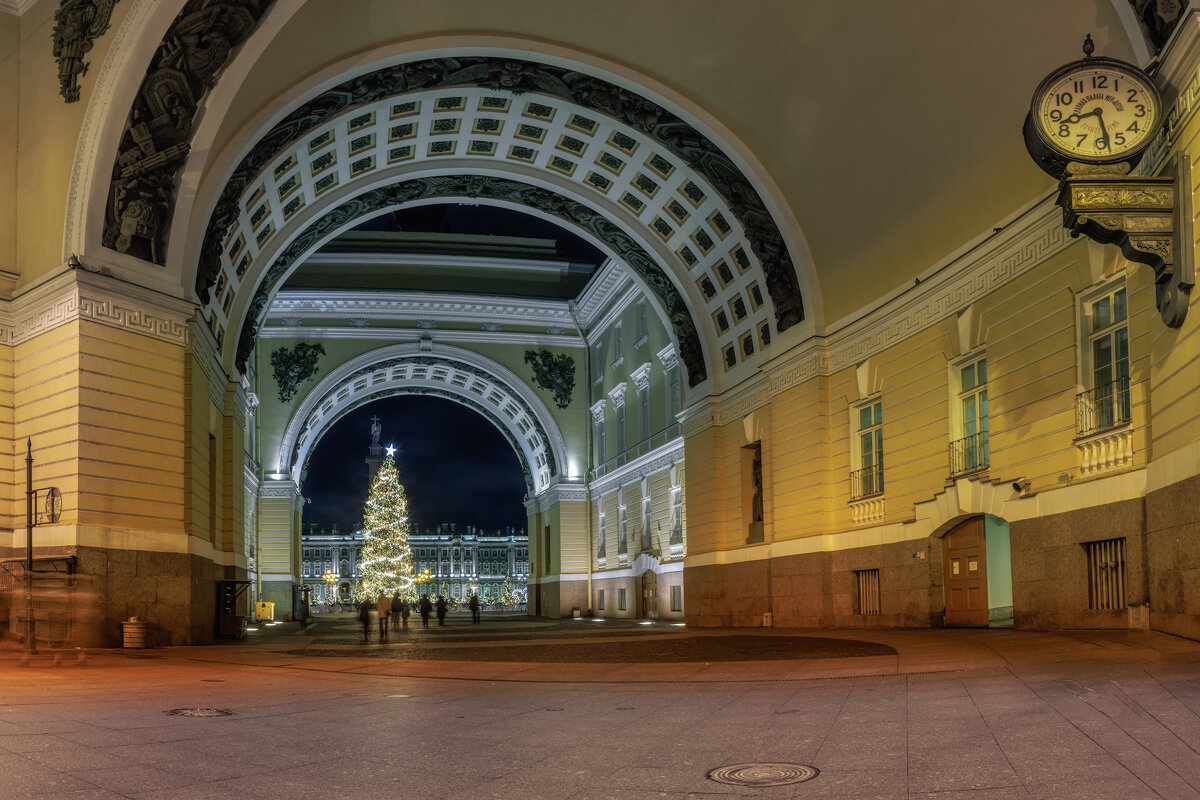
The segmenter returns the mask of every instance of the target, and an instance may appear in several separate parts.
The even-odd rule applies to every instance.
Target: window
[[[639,441],[647,439],[650,435],[650,420],[649,389],[648,385],[638,386],[636,390],[638,413],[638,435]]]
[[[601,589],[598,592],[597,608],[601,611],[605,611],[605,590]]]
[[[615,405],[615,434],[617,442],[617,451],[619,452],[623,450],[628,446],[626,424],[625,405],[622,403]]]
[[[647,307],[645,299],[639,300],[636,306],[636,329],[635,346],[639,346],[644,343],[647,336]]]
[[[626,610],[626,592],[625,588],[618,588],[618,610],[622,611]]]
[[[594,435],[595,448],[597,460],[597,466],[603,465],[607,458],[604,418],[594,419],[594,424],[595,428]]]
[[[960,365],[958,369],[958,393],[956,414],[955,418],[959,426],[958,437],[950,446],[951,475],[959,475],[986,468],[989,464],[987,370],[986,358],[979,358]]]
[[[622,324],[618,322],[612,329],[612,355],[613,359],[612,363],[615,368],[623,363],[623,347]]]
[[[604,373],[603,358],[603,339],[596,342],[592,350],[592,361],[593,383],[598,383],[602,382]]]
[[[1090,302],[1085,323],[1088,329],[1087,352],[1088,373],[1085,377],[1089,388],[1079,396],[1077,404],[1077,434],[1084,436],[1130,422],[1129,367],[1126,290],[1122,287]]]
[[[680,486],[673,486],[671,489],[671,527],[670,544],[675,545],[681,545],[683,536],[683,522],[682,491]]]
[[[682,586],[676,585],[670,586],[670,610],[673,612],[683,612],[682,601]]]
[[[858,456],[860,469],[851,475],[851,499],[859,499],[883,492],[882,412],[880,400],[858,409]]]
[[[622,505],[618,509],[619,514],[618,519],[618,554],[623,555],[627,553],[627,520],[626,507]]]
[[[682,409],[682,399],[679,366],[675,365],[668,370],[669,396],[668,419],[674,421],[676,414]]]
[[[605,515],[602,511],[598,517],[598,546],[597,553],[599,559],[604,560],[606,557],[606,534]]]

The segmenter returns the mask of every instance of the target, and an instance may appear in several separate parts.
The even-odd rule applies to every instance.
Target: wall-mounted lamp
[[[1024,478],[1020,478],[1011,484],[1014,491],[1019,494],[1024,494],[1028,492],[1030,487],[1030,481]]]

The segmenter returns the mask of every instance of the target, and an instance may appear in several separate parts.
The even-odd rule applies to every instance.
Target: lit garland
[[[408,542],[409,528],[406,497],[393,459],[389,454],[382,462],[372,484],[364,512],[363,532],[364,536],[360,562],[363,579],[363,600],[370,600],[382,592],[389,596],[398,592],[409,598],[414,598],[414,569],[412,551]]]

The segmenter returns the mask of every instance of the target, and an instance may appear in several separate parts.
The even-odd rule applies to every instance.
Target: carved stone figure
[[[61,96],[69,103],[80,100],[80,91],[77,79],[87,71],[90,62],[84,61],[84,56],[92,49],[94,41],[110,27],[111,14],[117,0],[61,0],[59,9],[55,13],[55,26],[53,32],[53,54],[57,62]]]
[[[575,386],[575,361],[567,354],[556,355],[544,349],[540,351],[527,350],[523,359],[533,367],[534,379],[538,386],[544,390],[552,392],[558,408],[565,408],[570,405],[572,393]]]
[[[206,92],[214,85],[232,50],[251,33],[272,0],[190,0],[173,22],[152,59],[129,114],[130,125],[123,136],[114,168],[103,241],[104,246],[159,264],[164,263],[166,236],[175,202],[176,176],[188,153],[196,111]],[[106,6],[105,26],[115,0],[102,3],[65,0],[60,13],[70,6]],[[60,76],[64,67],[60,60]]]
[[[371,447],[380,447],[381,425],[377,416],[373,416],[371,420]]]
[[[288,403],[298,390],[299,385],[311,378],[318,370],[317,362],[320,356],[326,354],[322,344],[310,345],[301,341],[291,350],[283,346],[271,354],[271,363],[274,370],[273,374],[278,388],[278,395],[281,402]]]

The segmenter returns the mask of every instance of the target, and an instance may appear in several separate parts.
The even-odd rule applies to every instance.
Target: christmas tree
[[[409,530],[406,496],[393,458],[390,453],[382,462],[372,483],[364,512],[363,537],[360,566],[363,576],[363,599],[369,600],[377,597],[381,591],[389,596],[397,592],[410,597],[414,579],[412,551],[408,542]]]

